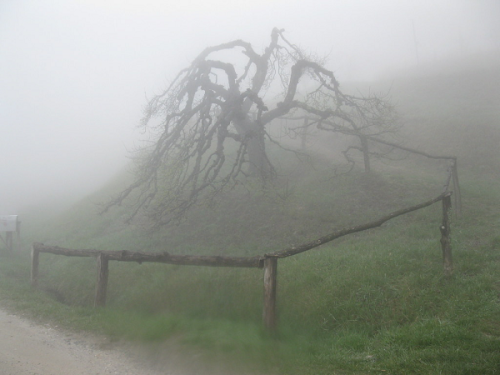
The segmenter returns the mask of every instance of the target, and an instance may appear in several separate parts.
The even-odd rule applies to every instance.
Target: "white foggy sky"
[[[329,55],[328,67],[336,73],[339,80],[370,80],[389,69],[411,68],[417,65],[412,23],[415,27],[420,63],[432,62],[454,57],[500,49],[500,0],[308,0],[232,0],[161,1],[149,0],[0,0],[0,214],[13,214],[24,206],[48,197],[88,193],[110,179],[127,161],[127,156],[141,135],[136,128],[147,98],[159,92],[178,71],[189,63],[203,48],[235,39],[246,39],[259,51],[267,44],[273,27],[285,28],[288,40],[320,56]]]

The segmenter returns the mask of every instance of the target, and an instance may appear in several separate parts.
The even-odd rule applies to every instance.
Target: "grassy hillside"
[[[438,154],[458,155],[463,198],[463,214],[452,218],[452,243],[455,266],[453,277],[443,276],[440,243],[441,206],[437,204],[393,220],[376,229],[343,238],[306,253],[279,261],[278,294],[279,325],[277,338],[269,338],[261,327],[262,295],[262,270],[230,269],[142,264],[111,263],[107,309],[92,310],[95,275],[95,260],[41,255],[40,291],[31,291],[28,285],[29,264],[28,245],[21,256],[2,256],[0,264],[0,296],[2,304],[72,328],[103,332],[113,338],[155,343],[151,356],[161,356],[162,342],[174,339],[177,346],[200,352],[208,363],[230,362],[254,372],[284,374],[497,374],[500,367],[500,183],[499,167],[500,113],[498,85],[493,84],[500,78],[500,66],[449,68],[391,80],[392,91],[406,119],[407,144]],[[24,218],[25,242],[37,241],[67,247],[117,250],[166,251],[176,254],[256,255],[306,242],[339,228],[369,220],[440,194],[447,166],[411,158],[374,164],[374,173],[367,175],[357,170],[347,175],[335,175],[335,166],[322,152],[303,163],[275,149],[272,155],[281,167],[281,177],[272,189],[240,188],[221,198],[219,203],[196,210],[182,224],[151,233],[141,220],[125,226],[127,207],[121,207],[104,216],[97,216],[95,202],[102,202],[128,180],[125,174],[55,218],[34,225]]]
[[[429,152],[457,155],[466,171],[485,176],[498,173],[500,138],[499,122],[500,114],[500,54],[491,55],[472,57],[466,60],[437,66],[423,67],[419,70],[388,81],[385,87],[391,87],[391,93],[400,110],[404,115],[408,124],[406,128],[411,144]]]

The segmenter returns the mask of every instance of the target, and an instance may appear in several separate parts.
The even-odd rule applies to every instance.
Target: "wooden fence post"
[[[274,333],[276,329],[276,302],[277,280],[277,257],[266,257],[264,261],[264,299],[263,320],[265,328],[271,333]]]
[[[35,288],[38,286],[38,280],[39,260],[39,252],[33,245],[31,255],[32,260],[31,271],[31,286]]]
[[[101,253],[97,257],[97,280],[94,307],[104,307],[106,303],[107,286],[108,282],[109,268],[108,266],[109,260],[106,256]]]
[[[455,208],[456,216],[460,217],[462,209],[461,196],[460,183],[459,185],[458,173],[457,160],[455,157],[452,167],[452,179],[453,183],[454,191]]]
[[[451,233],[449,217],[449,211],[451,207],[451,198],[449,194],[442,199],[443,215],[442,223],[440,227],[441,235],[441,242],[443,257],[443,262],[444,272],[446,276],[451,276],[453,269],[452,256],[452,252],[450,234]]]

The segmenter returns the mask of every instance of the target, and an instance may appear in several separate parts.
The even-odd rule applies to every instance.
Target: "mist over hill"
[[[335,227],[352,224],[368,209],[367,219],[411,203],[418,197],[428,197],[441,189],[441,178],[447,167],[438,163],[419,164],[422,173],[428,172],[434,182],[419,182],[420,172],[406,173],[409,178],[415,173],[413,189],[398,178],[410,164],[407,155],[393,161],[375,164],[375,171],[392,166],[391,178],[354,174],[350,182],[334,176],[345,162],[340,155],[345,145],[335,139],[316,134],[307,139],[312,157],[300,161],[292,154],[278,150],[272,151],[280,177],[275,188],[263,193],[255,189],[240,188],[207,207],[194,210],[183,223],[150,235],[146,218],[140,218],[129,225],[125,224],[128,210],[127,205],[115,208],[103,216],[98,216],[99,205],[123,188],[132,177],[129,172],[123,172],[104,188],[91,194],[64,213],[56,221],[47,220],[53,229],[45,232],[40,239],[64,246],[103,247],[110,249],[127,248],[140,249],[145,242],[150,250],[159,250],[169,246],[175,252],[232,253],[237,246],[244,255],[287,246],[325,233]],[[404,125],[396,138],[400,143],[432,154],[457,156],[462,172],[479,176],[498,175],[500,135],[500,67],[498,54],[421,68],[368,84],[344,84],[351,92],[380,92],[395,103]],[[346,189],[351,191],[350,199],[335,200],[335,193],[344,194]],[[353,214],[341,217],[334,213],[347,211]],[[246,248],[245,241],[252,238],[252,249]],[[353,183],[357,186],[354,190],[348,186]]]
[[[478,55],[461,60],[425,66],[407,73],[399,73],[396,77],[385,82],[386,87],[391,87],[390,92],[398,109],[404,116],[406,123],[404,134],[412,145],[424,151],[445,155],[456,155],[459,159],[459,163],[478,172],[496,173],[499,160],[500,132],[500,53]]]

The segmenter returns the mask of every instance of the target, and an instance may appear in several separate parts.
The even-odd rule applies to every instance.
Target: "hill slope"
[[[437,154],[458,155],[463,198],[463,215],[452,219],[452,234],[455,269],[453,277],[443,277],[440,241],[441,206],[436,205],[389,222],[380,228],[341,239],[314,250],[279,262],[278,294],[279,338],[271,341],[260,329],[262,290],[262,274],[255,270],[180,267],[151,264],[112,264],[111,269],[107,310],[91,312],[96,264],[91,260],[44,256],[41,263],[41,284],[47,295],[23,291],[39,301],[38,307],[26,307],[83,328],[101,330],[114,337],[142,340],[161,340],[176,336],[181,344],[201,348],[210,357],[235,358],[260,372],[310,374],[355,373],[460,374],[495,374],[500,366],[500,306],[498,276],[500,269],[500,165],[498,144],[500,128],[498,81],[500,64],[486,68],[448,68],[415,77],[409,75],[391,80],[392,92],[406,119],[406,144]],[[447,166],[410,158],[375,164],[373,174],[367,175],[357,170],[347,175],[335,175],[335,165],[322,153],[302,164],[274,149],[273,156],[281,167],[281,176],[274,189],[240,188],[213,205],[195,210],[182,224],[153,233],[146,231],[141,219],[129,227],[122,222],[128,208],[120,207],[107,216],[97,217],[95,204],[123,186],[123,177],[74,206],[61,216],[39,228],[28,228],[31,239],[61,246],[121,250],[168,251],[172,253],[254,255],[309,241],[340,227],[366,221],[441,193]],[[9,268],[0,263],[1,296],[5,297],[9,280],[25,281],[26,266],[20,261]]]

